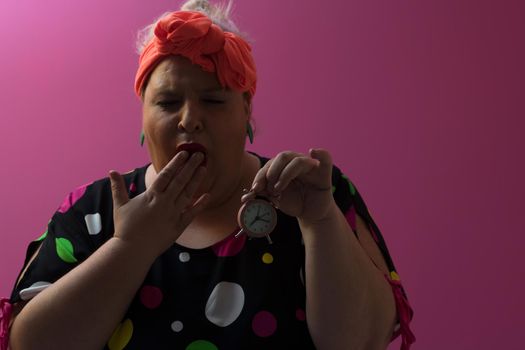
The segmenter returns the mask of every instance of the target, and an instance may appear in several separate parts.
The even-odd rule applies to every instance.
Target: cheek
[[[223,121],[222,123],[218,121],[214,127],[214,130],[220,130],[222,135],[229,138],[233,138],[230,141],[238,143],[239,139],[243,140],[246,134],[246,130],[248,118],[239,107],[231,110],[225,115],[220,119]]]
[[[150,158],[154,165],[156,170],[162,169],[169,161],[173,155],[171,153],[173,150],[175,141],[170,130],[172,124],[168,118],[157,118],[150,115],[145,115],[143,119],[143,126],[145,134],[145,142],[147,145]]]
[[[218,123],[215,125],[210,125],[209,130],[210,138],[214,139],[214,143],[218,145],[216,146],[231,148],[235,149],[241,147],[244,141],[245,135],[245,128],[238,123]]]
[[[168,135],[170,135],[174,123],[169,118],[161,116],[149,115],[145,115],[143,118],[143,125],[146,136],[150,138],[155,143],[165,143]]]

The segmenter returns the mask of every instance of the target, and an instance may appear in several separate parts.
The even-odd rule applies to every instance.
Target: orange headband
[[[199,12],[187,11],[178,11],[170,14],[159,21],[154,30],[154,37],[145,47],[139,58],[139,66],[135,79],[135,93],[140,97],[143,86],[149,75],[161,60],[170,55],[181,55],[189,59],[195,64],[200,65],[204,71],[215,72],[221,85],[242,92],[249,92],[252,97],[256,89],[256,71],[250,45],[243,39],[231,32],[224,32],[207,17]]]

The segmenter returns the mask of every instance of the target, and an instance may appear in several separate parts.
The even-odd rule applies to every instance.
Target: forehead
[[[169,56],[160,62],[155,68],[151,74],[147,86],[147,90],[159,91],[170,90],[190,89],[195,91],[215,89],[223,89],[214,72],[206,72],[198,65],[193,63],[187,58],[180,56]]]

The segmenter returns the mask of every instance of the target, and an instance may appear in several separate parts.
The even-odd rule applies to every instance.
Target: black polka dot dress
[[[297,220],[278,211],[278,223],[271,237],[273,245],[265,238],[249,238],[245,235],[235,236],[236,231],[212,246],[202,249],[191,249],[175,244],[156,259],[130,305],[126,314],[106,344],[105,349],[113,350],[132,349],[175,349],[198,350],[235,349],[315,349],[307,328],[305,308],[306,299],[304,266],[305,252]],[[46,231],[29,245],[23,270],[27,269],[13,291],[9,303],[28,300],[85,260],[114,234],[112,198],[109,178],[105,178],[78,188],[69,194],[48,223]],[[390,275],[386,275],[395,296],[399,322],[394,336],[403,335],[403,346],[406,350],[414,340],[408,324],[412,317],[412,312],[382,236],[354,185],[338,168],[333,168],[333,192],[336,202],[347,218],[354,232],[356,214],[363,218],[380,249],[390,270]],[[130,198],[145,191],[145,174],[147,165],[124,175]],[[262,165],[268,159],[260,158]],[[31,260],[37,249],[39,253]]]

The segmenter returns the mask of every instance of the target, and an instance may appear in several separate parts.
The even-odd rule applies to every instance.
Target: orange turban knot
[[[140,97],[144,85],[149,75],[160,61],[168,55],[182,55],[209,72],[216,72],[220,85],[242,92],[249,92],[252,97],[256,89],[256,71],[250,45],[243,39],[231,32],[224,32],[207,17],[199,12],[187,11],[178,11],[170,14],[159,21],[154,30],[154,37],[145,47],[139,59],[139,66],[135,79],[135,92]]]

